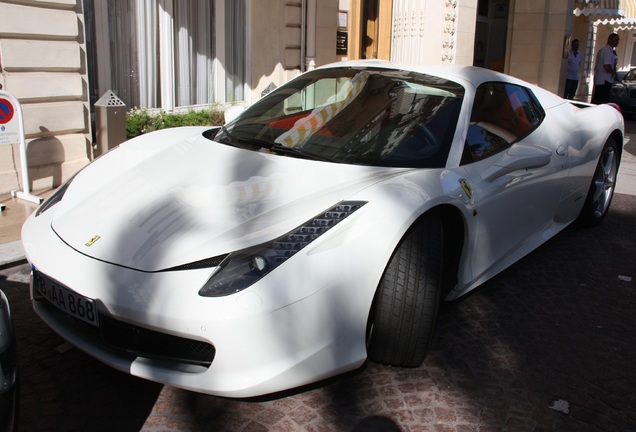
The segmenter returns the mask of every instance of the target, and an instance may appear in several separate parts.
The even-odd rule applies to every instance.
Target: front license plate
[[[34,290],[57,308],[76,318],[93,325],[98,326],[98,315],[95,302],[91,299],[80,295],[64,287],[33,268],[33,276]]]

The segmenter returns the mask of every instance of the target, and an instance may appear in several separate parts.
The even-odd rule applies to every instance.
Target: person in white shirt
[[[619,42],[619,36],[615,33],[611,33],[608,38],[607,44],[599,50],[596,59],[594,74],[594,88],[591,102],[595,104],[600,104],[609,102],[610,94],[611,85],[618,80],[616,69],[617,61],[617,57],[615,49]]]
[[[582,62],[582,54],[578,51],[579,47],[579,39],[574,39],[571,44],[571,48],[568,53],[568,60],[566,72],[566,76],[564,98],[569,99],[574,99],[578,85],[579,79],[581,60]]]

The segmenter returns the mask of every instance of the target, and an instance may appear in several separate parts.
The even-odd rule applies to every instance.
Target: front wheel
[[[377,290],[369,320],[368,355],[371,360],[392,366],[417,367],[423,362],[432,342],[440,295],[442,279],[443,231],[441,219],[434,215],[428,215],[406,234],[394,252],[386,268]]]
[[[619,164],[619,159],[618,146],[613,138],[609,138],[602,151],[592,180],[584,206],[579,217],[579,221],[586,225],[595,226],[601,223],[607,214],[614,194]]]

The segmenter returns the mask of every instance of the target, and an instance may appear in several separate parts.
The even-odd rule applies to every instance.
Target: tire
[[[443,226],[439,216],[428,215],[407,233],[394,252],[388,264],[378,287],[369,319],[368,341],[367,348],[369,358],[373,361],[393,366],[408,367],[418,367],[423,361],[431,345],[440,298],[442,280]]]
[[[600,224],[608,213],[612,198],[614,193],[619,165],[620,157],[618,146],[613,138],[609,138],[602,151],[588,192],[584,206],[579,216],[579,221],[583,224],[589,226],[595,226]]]

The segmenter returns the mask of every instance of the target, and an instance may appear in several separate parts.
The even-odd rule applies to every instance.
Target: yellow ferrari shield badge
[[[84,244],[88,247],[89,247],[93,245],[96,241],[100,239],[100,236],[98,235],[94,235],[89,241]]]
[[[470,185],[466,179],[462,179],[459,181],[462,188],[466,194],[466,195],[470,200],[472,197],[472,190],[470,186]]]

